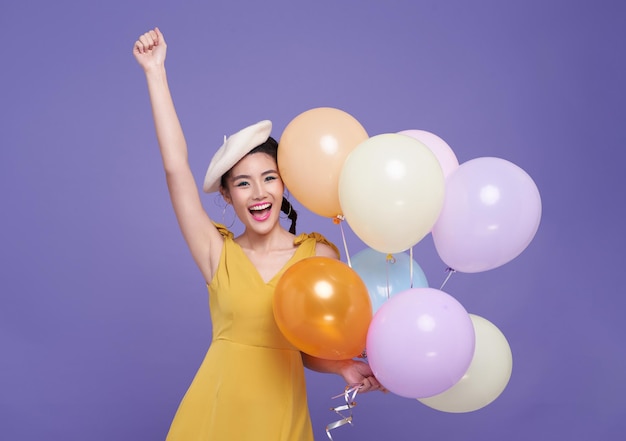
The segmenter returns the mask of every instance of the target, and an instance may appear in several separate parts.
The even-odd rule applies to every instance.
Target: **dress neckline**
[[[246,261],[248,266],[250,266],[252,271],[262,284],[266,286],[271,285],[275,280],[284,273],[294,259],[301,248],[301,241],[299,244],[297,240],[299,237],[298,235],[294,240],[294,244],[297,245],[294,251],[290,257],[276,273],[267,281],[265,281],[258,270],[249,257],[245,252],[242,246],[237,243],[233,238],[230,238],[232,242],[242,254]]]

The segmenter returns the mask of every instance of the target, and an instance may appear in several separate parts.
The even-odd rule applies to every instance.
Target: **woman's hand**
[[[342,376],[349,387],[360,385],[359,392],[366,392],[376,390],[388,392],[378,381],[373,374],[369,365],[365,362],[353,359],[339,360],[330,360],[318,358],[304,353],[302,353],[303,361],[305,366],[310,369],[322,373],[333,373]]]
[[[167,46],[163,35],[156,26],[154,29],[147,32],[140,36],[133,46],[133,54],[141,67],[146,71],[150,70],[151,68],[163,66],[165,61]]]
[[[348,385],[363,385],[358,389],[359,393],[367,392],[377,390],[387,392],[387,391],[378,381],[375,377],[369,365],[364,362],[356,360],[347,360],[347,363],[341,368],[340,373]]]

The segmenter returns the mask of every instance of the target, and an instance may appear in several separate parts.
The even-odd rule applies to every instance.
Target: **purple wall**
[[[618,440],[626,430],[625,295],[619,280],[623,270],[624,228],[625,63],[623,54],[625,5],[618,1],[318,1],[212,2],[35,0],[3,3],[0,9],[1,66],[0,71],[0,185],[3,193],[0,235],[0,438],[8,440],[163,440],[175,409],[211,341],[206,289],[177,228],[167,194],[155,139],[144,78],[130,52],[137,35],[158,24],[167,37],[169,79],[188,140],[193,170],[200,183],[208,160],[224,136],[260,119],[273,119],[277,136],[299,112],[323,105],[344,109],[360,121],[371,135],[418,128],[444,137],[462,162],[481,156],[497,156],[518,164],[533,177],[542,195],[543,217],[537,236],[520,257],[502,267],[481,273],[454,275],[446,287],[468,310],[493,322],[508,338],[514,357],[513,375],[505,392],[491,405],[470,414],[447,414],[389,393],[358,396],[354,426],[336,429],[335,441],[360,439],[429,440]],[[310,404],[317,439],[325,439],[324,426],[337,418],[329,409],[344,385],[339,377],[308,373]],[[435,287],[445,278],[445,267],[428,236],[414,248],[416,258]],[[301,208],[300,231],[318,230],[340,245],[339,227]],[[218,221],[222,216],[213,196],[204,196],[207,209]],[[351,254],[365,247],[345,226]]]

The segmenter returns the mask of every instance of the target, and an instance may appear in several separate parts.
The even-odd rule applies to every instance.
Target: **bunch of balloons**
[[[299,115],[288,124],[279,142],[278,165],[283,180],[293,196],[305,207],[323,217],[344,220],[366,245],[347,265],[329,258],[310,258],[293,265],[281,278],[276,288],[274,307],[276,321],[284,335],[302,351],[321,358],[338,359],[358,356],[365,348],[370,366],[383,386],[397,395],[415,399],[435,409],[450,412],[468,412],[482,408],[499,396],[508,383],[512,369],[512,355],[507,340],[497,327],[482,317],[468,313],[460,303],[444,291],[430,287],[420,266],[406,252],[431,233],[438,256],[453,271],[472,273],[494,269],[516,258],[533,240],[541,219],[541,199],[534,181],[522,168],[502,158],[479,157],[460,164],[454,152],[446,142],[435,134],[422,130],[411,130],[370,136],[355,118],[340,109],[323,107],[309,110]]]

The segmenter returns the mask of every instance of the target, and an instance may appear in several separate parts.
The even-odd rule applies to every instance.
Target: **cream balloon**
[[[512,371],[512,355],[510,347],[505,337],[497,327],[487,320],[474,314],[469,314],[475,331],[475,346],[474,355],[466,373],[455,385],[440,394],[426,398],[419,398],[420,402],[436,410],[453,413],[462,413],[474,411],[483,408],[499,397],[506,387],[510,379]]]
[[[346,221],[357,236],[371,248],[384,253],[396,253],[406,250],[414,245],[430,232],[439,215],[443,205],[445,189],[445,179],[440,165],[435,155],[421,142],[408,136],[397,134],[382,134],[370,138],[359,144],[348,156],[345,161],[339,177],[339,200]]]

